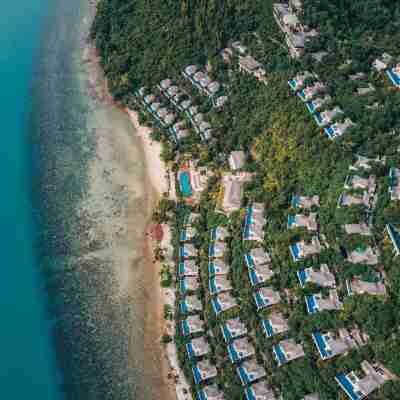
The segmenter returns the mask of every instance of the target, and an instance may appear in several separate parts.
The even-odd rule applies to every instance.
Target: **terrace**
[[[295,215],[289,215],[288,218],[287,227],[288,229],[297,228],[304,228],[310,231],[315,231],[318,229],[317,218],[317,213],[311,213],[308,215],[297,214]]]
[[[211,295],[215,295],[224,292],[232,290],[232,286],[229,280],[224,276],[216,276],[209,279],[209,290]]]
[[[248,331],[245,324],[241,321],[239,317],[227,320],[221,325],[221,329],[224,339],[227,343],[236,338],[246,335]]]
[[[225,275],[229,273],[230,271],[230,266],[221,260],[216,259],[208,262],[208,272],[210,276],[219,275]]]
[[[284,317],[282,313],[276,312],[270,315],[268,319],[263,319],[261,322],[263,330],[267,337],[269,338],[275,335],[277,335],[288,331],[289,329],[288,320]]]
[[[319,201],[319,196],[316,195],[312,196],[303,196],[293,195],[291,203],[292,208],[310,209],[313,207],[318,207],[320,206]]]
[[[258,382],[253,384],[245,389],[245,393],[246,397],[247,400],[278,400],[273,389],[270,387],[266,381],[260,381]]]
[[[232,363],[237,363],[245,359],[255,355],[255,349],[253,345],[249,342],[248,338],[245,337],[243,338],[236,339],[229,344],[227,348],[230,359]]]
[[[189,358],[190,359],[201,357],[210,353],[211,349],[209,345],[204,336],[203,336],[196,338],[192,339],[189,343],[186,344],[186,351]]]
[[[349,253],[346,260],[351,263],[355,264],[359,264],[376,265],[378,262],[379,252],[378,250],[371,247],[372,246],[368,246],[364,248],[359,247]]]
[[[297,344],[294,339],[287,339],[279,342],[279,344],[273,346],[273,353],[279,367],[292,361],[304,357],[305,353],[301,344]]]
[[[315,236],[311,239],[311,243],[306,243],[304,240],[289,246],[290,252],[292,256],[294,263],[314,255],[320,254],[322,247],[319,240],[317,236]]]
[[[184,261],[179,262],[178,269],[178,273],[180,277],[186,276],[190,276],[195,277],[199,276],[199,268],[195,260],[186,260]]]
[[[181,313],[185,314],[195,312],[200,312],[204,309],[203,308],[201,301],[194,295],[190,296],[186,296],[183,300],[180,301],[179,308]]]
[[[216,367],[208,360],[202,360],[204,361],[197,362],[192,368],[192,369],[194,380],[197,385],[209,379],[216,377],[218,373]]]
[[[277,304],[281,302],[281,297],[279,293],[271,288],[265,287],[264,287],[257,289],[253,294],[253,296],[255,300],[257,308],[257,311],[261,310],[267,307]]]
[[[249,359],[251,360],[244,361],[241,365],[237,367],[237,372],[240,378],[242,385],[245,386],[257,380],[266,376],[265,369],[254,359]]]
[[[203,332],[204,332],[205,328],[205,326],[204,321],[200,319],[200,316],[196,315],[192,315],[194,316],[189,316],[185,319],[181,321],[181,329],[183,336],[187,336],[198,333]]]
[[[223,312],[231,309],[237,306],[238,304],[236,299],[228,292],[224,292],[224,293],[219,294],[211,299],[211,303],[214,311],[216,315],[218,315]]]
[[[321,287],[332,288],[336,288],[336,280],[334,275],[330,272],[328,267],[326,264],[322,264],[319,270],[313,268],[313,267],[302,269],[297,272],[298,279],[302,288],[304,288],[307,283],[311,283]]]
[[[306,295],[305,300],[308,314],[313,314],[318,312],[329,311],[338,311],[343,309],[343,303],[339,299],[338,294],[336,289],[330,289],[328,297],[324,297],[322,293],[311,295]]]
[[[342,373],[337,375],[335,379],[338,384],[345,392],[348,397],[352,400],[360,400],[366,397],[388,381],[397,379],[397,377],[388,370],[380,363],[376,363],[372,364],[364,360],[361,364],[362,376],[360,373],[353,371],[347,374]]]
[[[197,392],[197,400],[223,400],[225,399],[224,394],[218,387],[215,383],[212,385],[204,386],[202,389]]]

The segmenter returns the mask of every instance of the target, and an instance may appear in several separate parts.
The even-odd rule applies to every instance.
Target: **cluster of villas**
[[[395,63],[392,56],[390,54],[384,53],[381,57],[377,59],[373,62],[372,66],[376,71],[380,72],[384,72],[391,82],[396,88],[400,88],[400,63]]]
[[[319,127],[324,130],[325,135],[332,140],[343,135],[346,131],[354,125],[350,118],[344,118],[344,113],[339,106],[332,107],[332,99],[330,95],[326,93],[326,85],[317,80],[317,76],[307,71],[300,73],[288,81],[288,84],[291,90],[300,98]]]
[[[229,98],[223,93],[224,91],[221,83],[211,79],[207,72],[203,69],[196,65],[187,65],[182,72],[185,79],[189,80],[192,85],[196,88],[202,93],[209,97],[214,107],[218,109],[222,108],[225,103]]]
[[[225,63],[231,63],[234,55],[238,55],[238,66],[239,72],[248,74],[252,76],[262,83],[267,84],[266,71],[263,65],[254,58],[248,51],[247,47],[240,42],[236,41],[231,43],[231,45],[225,48],[221,51],[221,55]]]
[[[212,172],[205,167],[199,167],[197,162],[193,160],[189,160],[181,165],[177,175],[180,190],[182,194],[183,198],[186,202],[191,203],[199,199],[200,195],[206,187],[208,178],[212,176]]]
[[[275,3],[273,6],[273,14],[279,27],[285,36],[285,40],[288,47],[290,56],[293,58],[298,58],[304,55],[305,51],[305,47],[308,42],[314,38],[319,36],[319,33],[314,29],[312,29],[300,23],[299,16],[302,10],[302,0],[290,0],[286,3]]]

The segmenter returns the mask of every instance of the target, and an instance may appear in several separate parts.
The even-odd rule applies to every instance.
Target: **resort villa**
[[[335,379],[340,386],[351,400],[359,400],[363,399],[380,387],[386,382],[390,380],[397,380],[397,377],[393,374],[380,363],[371,363],[365,360],[361,364],[360,371],[352,371],[346,374],[344,373],[338,374]]]
[[[361,279],[355,276],[352,280],[346,280],[346,287],[349,296],[354,294],[358,295],[367,294],[374,296],[386,296],[387,292],[385,284],[381,281],[373,282],[366,281]]]
[[[256,306],[258,311],[271,306],[277,304],[281,302],[281,297],[279,293],[271,288],[267,287],[263,287],[258,289],[253,293],[254,300],[255,298]]]
[[[391,198],[392,202],[394,200],[400,200],[400,169],[396,168],[390,168],[389,175],[389,191]]]
[[[227,276],[220,275],[222,276],[215,276],[210,278],[209,281],[209,290],[211,295],[216,295],[216,294],[232,290],[232,286],[230,282],[226,277]]]
[[[329,126],[324,128],[324,131],[326,135],[327,135],[329,139],[333,140],[338,137],[341,137],[347,130],[355,125],[350,118],[344,118],[346,119],[342,122],[336,122],[333,124]]]
[[[198,253],[198,250],[193,246],[195,245],[188,243],[190,244],[184,243],[179,249],[179,255],[181,259],[184,259],[197,257]]]
[[[310,213],[309,215],[297,214],[293,216],[294,215],[289,215],[287,225],[288,229],[299,228],[304,228],[308,230],[309,231],[315,231],[318,229],[317,218],[317,213]]]
[[[264,235],[263,229],[267,222],[264,216],[265,208],[263,203],[255,203],[246,208],[245,224],[244,228],[243,239],[246,240],[263,241]]]
[[[278,400],[278,398],[275,394],[273,389],[271,388],[265,380],[264,380],[253,384],[246,388],[245,392],[246,398],[248,400]]]
[[[186,344],[186,348],[187,354],[190,359],[201,357],[208,354],[211,350],[209,345],[204,336],[200,336],[202,337],[195,338]]]
[[[184,261],[180,261],[178,267],[178,272],[179,276],[187,276],[198,277],[199,275],[199,268],[195,260],[185,260]]]
[[[348,175],[345,180],[344,187],[346,189],[354,190],[358,189],[362,189],[366,190],[370,193],[371,193],[375,192],[376,186],[376,177],[372,175],[371,175],[367,178],[363,178],[357,175]]]
[[[365,236],[370,236],[372,235],[370,227],[366,224],[364,223],[360,223],[362,224],[345,224],[343,227],[346,234],[350,235],[355,234]]]
[[[339,197],[337,205],[338,209],[339,208],[343,206],[354,206],[360,205],[362,206],[369,207],[370,197],[370,193],[369,195],[368,191],[365,191],[361,194],[348,194],[342,193]]]
[[[179,307],[181,313],[185,314],[195,312],[200,312],[204,309],[203,308],[201,301],[194,295],[190,296],[186,296],[182,301],[181,299]]]
[[[264,368],[259,364],[258,365],[257,361],[253,358],[243,362],[237,369],[237,372],[240,378],[242,385],[245,386],[257,380],[266,376],[266,372]]]
[[[397,257],[400,253],[400,237],[398,229],[392,224],[387,224],[385,228],[385,230],[393,246],[393,252]]]
[[[232,175],[223,176],[222,181],[223,193],[222,208],[227,214],[240,209],[243,193],[243,181]]]
[[[364,335],[358,329],[348,330],[342,327],[337,333],[332,331],[324,333],[317,332],[313,332],[312,338],[322,360],[326,360],[345,353],[352,349],[355,349],[366,344],[368,340],[368,336]]]
[[[234,171],[242,169],[245,164],[246,160],[246,156],[244,152],[245,151],[232,151],[229,156],[228,160],[229,166],[232,171]]]
[[[255,349],[253,345],[249,342],[248,338],[244,337],[245,338],[239,338],[234,340],[229,344],[227,348],[230,359],[232,363],[237,363],[245,359],[255,355]]]
[[[215,260],[210,260],[208,264],[208,272],[210,276],[221,275],[225,275],[229,273],[230,271],[230,266],[228,265],[223,261],[219,259],[213,259]]]
[[[271,258],[269,254],[263,248],[259,247],[255,248],[254,248],[247,254],[245,254],[245,261],[248,268],[255,268],[253,267],[272,263],[271,262]]]
[[[318,207],[320,206],[319,201],[319,196],[316,195],[312,196],[305,196],[293,195],[291,203],[292,208],[310,209],[313,207]]]
[[[225,398],[223,392],[220,390],[216,384],[211,384],[213,385],[208,385],[203,387],[202,389],[197,392],[197,399],[200,400],[224,400]]]
[[[179,280],[179,286],[181,294],[184,294],[190,291],[195,291],[200,288],[199,287],[199,282],[197,277],[184,277]]]
[[[318,112],[315,112],[313,116],[319,127],[324,127],[332,122],[336,118],[340,115],[344,113],[343,112],[339,107],[335,107],[335,108],[321,112],[317,111]]]
[[[209,379],[216,377],[218,373],[216,367],[208,360],[204,360],[196,363],[192,368],[192,369],[194,380],[197,385]]]
[[[180,241],[183,242],[190,241],[195,237],[197,233],[197,229],[194,227],[189,226],[182,229],[182,230],[180,233]]]
[[[185,319],[181,321],[181,329],[183,336],[187,336],[198,333],[203,332],[204,332],[205,328],[205,324],[203,320],[197,315],[192,315],[194,316],[189,316]]]
[[[323,97],[318,97],[305,103],[306,106],[308,111],[312,114],[313,114],[318,111],[322,108],[328,105],[332,102],[332,98],[330,95],[326,95]]]
[[[318,312],[329,311],[337,311],[343,309],[343,303],[339,299],[338,294],[336,289],[331,289],[327,298],[321,293],[310,295],[305,295],[305,300],[308,314],[313,314]]]
[[[384,159],[373,159],[365,157],[360,155],[356,155],[356,160],[353,165],[349,166],[350,171],[351,170],[355,170],[356,171],[362,169],[367,171],[371,169],[372,168],[371,163],[377,162],[384,163]]]
[[[289,246],[290,252],[294,261],[296,262],[314,255],[320,254],[322,247],[319,240],[317,236],[312,237],[310,244],[303,240]]]
[[[223,242],[215,242],[211,244],[210,243],[208,254],[209,258],[220,258],[224,257],[225,254],[227,249],[227,245]]]
[[[219,226],[217,227],[212,229],[211,232],[211,238],[209,238],[213,241],[225,241],[230,235],[229,236],[229,232],[226,228]]]
[[[255,77],[258,80],[262,82],[267,83],[267,81],[265,77],[266,73],[266,71],[262,64],[260,63],[251,56],[249,55],[245,55],[247,56],[239,56],[239,61],[238,65],[239,69],[240,72],[244,72]]]
[[[273,353],[279,367],[291,361],[304,357],[305,353],[301,344],[297,344],[294,339],[286,339],[281,341],[276,345],[273,346]]]
[[[220,313],[231,309],[237,306],[238,304],[236,299],[228,292],[224,292],[219,294],[211,299],[211,303],[214,311],[216,315],[220,314]]]
[[[272,278],[272,277],[275,273],[271,269],[269,265],[263,264],[265,265],[256,265],[248,269],[249,276],[252,286],[255,286],[259,284],[263,283]]]
[[[329,268],[326,264],[322,264],[319,270],[314,268],[315,267],[311,267],[304,269],[300,269],[297,273],[298,279],[302,288],[304,288],[307,283],[311,283],[321,287],[336,288],[336,280],[334,275],[330,272]]]
[[[241,321],[239,317],[227,320],[221,325],[221,329],[224,339],[227,343],[236,338],[246,335],[248,331],[247,330],[246,325]]]
[[[304,88],[301,90],[297,92],[297,96],[304,102],[310,101],[311,100],[318,94],[326,90],[326,86],[322,83],[318,81],[313,84]]]
[[[288,320],[284,317],[282,313],[277,312],[273,312],[268,318],[269,319],[263,319],[261,322],[263,330],[265,334],[268,338],[281,333],[287,332],[289,329]]]
[[[379,251],[376,249],[374,249],[370,246],[366,246],[368,247],[362,248],[360,247],[355,249],[351,252],[348,255],[346,260],[351,263],[356,264],[360,264],[375,265],[378,263]]]
[[[295,92],[303,88],[307,80],[316,77],[315,74],[308,72],[310,71],[306,71],[298,74],[287,82],[292,91]]]

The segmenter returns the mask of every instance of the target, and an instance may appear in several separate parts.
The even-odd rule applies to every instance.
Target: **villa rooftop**
[[[287,339],[280,341],[277,345],[273,346],[273,350],[274,356],[279,366],[283,365],[291,361],[304,357],[305,355],[303,347],[301,344],[297,344],[294,339]]]
[[[339,196],[338,203],[338,209],[342,206],[350,206],[359,205],[367,207],[369,207],[370,198],[370,194],[366,191],[365,191],[361,194],[351,194],[343,193]]]
[[[344,188],[347,189],[364,189],[368,191],[369,193],[373,193],[375,191],[376,187],[376,177],[372,175],[367,178],[363,178],[357,175],[350,175],[345,178]]]
[[[325,287],[336,288],[336,280],[334,275],[330,272],[329,268],[326,264],[322,264],[319,270],[312,267],[307,268],[299,270],[297,274],[301,287],[303,287],[308,283],[312,283],[321,287]]]
[[[223,334],[223,336],[226,342],[230,342],[232,340],[236,338],[247,334],[247,328],[245,324],[241,321],[239,317],[236,318],[230,319],[229,319],[225,321],[226,322],[221,325],[221,330]]]
[[[263,248],[259,247],[251,249],[249,253],[245,255],[245,261],[248,268],[252,268],[256,266],[261,265],[270,264],[271,262],[271,258],[268,252],[266,252]]]
[[[385,230],[387,233],[390,239],[393,246],[394,253],[397,257],[400,253],[400,235],[398,229],[392,224],[387,224],[385,228]]]
[[[204,360],[196,363],[192,368],[194,379],[196,384],[198,384],[209,379],[216,377],[218,373],[216,367],[208,360]]]
[[[317,213],[310,213],[309,215],[297,214],[295,216],[291,215],[288,216],[288,224],[287,222],[288,229],[297,228],[305,228],[310,231],[316,231],[318,227],[317,220]]]
[[[259,365],[255,358],[247,360],[238,366],[237,372],[241,381],[242,385],[245,386],[257,380],[266,376],[266,372],[263,366]]]
[[[223,400],[225,399],[224,394],[218,387],[216,384],[211,384],[213,385],[208,385],[203,387],[202,389],[197,392],[197,400]]]
[[[322,293],[315,294],[311,295],[306,295],[305,300],[308,314],[312,314],[324,311],[337,311],[343,309],[343,304],[340,300],[336,289],[330,289],[328,297],[323,296]]]
[[[210,276],[219,275],[225,275],[229,273],[230,271],[230,266],[226,264],[223,260],[219,259],[213,259],[215,260],[210,260],[208,264],[208,271]]]
[[[232,151],[229,156],[229,163],[230,169],[234,171],[240,169],[245,165],[246,157],[244,151]]]
[[[264,380],[253,384],[246,388],[245,392],[246,398],[248,400],[278,400],[278,398],[275,394],[274,391],[265,380]]]
[[[288,320],[284,317],[282,313],[278,312],[274,312],[267,318],[269,319],[263,319],[261,322],[263,330],[267,337],[271,337],[278,334],[286,332],[289,330]]]
[[[179,263],[178,268],[178,272],[180,276],[192,276],[197,277],[199,274],[199,268],[195,260],[184,260]]]
[[[217,315],[221,313],[222,312],[226,311],[235,307],[238,305],[237,301],[229,292],[225,292],[219,294],[211,299],[212,306],[214,310],[214,311]]]
[[[263,283],[272,278],[272,277],[275,273],[270,267],[268,264],[266,265],[255,265],[248,270],[249,275],[252,286],[255,286],[259,284]]]
[[[210,353],[211,349],[207,341],[204,336],[200,336],[202,337],[195,338],[186,344],[186,350],[187,354],[190,359],[194,358],[201,357]]]
[[[290,252],[294,261],[296,262],[314,255],[320,254],[322,247],[319,240],[317,236],[313,236],[310,243],[303,240],[294,244],[289,246]]]
[[[369,246],[365,248],[360,248],[356,249],[349,253],[347,257],[347,261],[354,264],[359,264],[375,265],[378,263],[379,251],[375,249],[370,246]]]
[[[201,301],[194,295],[190,295],[192,296],[186,296],[180,303],[180,310],[182,313],[197,312],[202,311],[203,307]]]
[[[217,227],[212,229],[211,234],[211,240],[214,241],[225,241],[230,235],[228,229],[224,227],[220,226]]]
[[[293,195],[291,203],[291,206],[295,208],[296,207],[306,209],[310,209],[313,207],[318,207],[320,206],[319,201],[319,196],[316,195],[312,196],[303,196]]]
[[[350,281],[346,281],[346,285],[347,289],[349,295],[358,294],[356,295],[368,294],[374,296],[386,296],[387,292],[385,284],[382,282],[370,282],[362,280],[359,278],[355,277]]]
[[[197,315],[192,315],[194,316],[189,316],[185,319],[181,321],[181,329],[184,336],[188,336],[192,334],[197,333],[203,332],[205,328],[205,324],[203,320]]]
[[[209,247],[209,251],[208,256],[211,258],[223,258],[226,253],[227,249],[227,246],[225,242],[213,242]]]
[[[273,289],[268,287],[264,287],[257,289],[253,294],[256,303],[257,309],[258,310],[277,304],[281,302],[281,297],[279,293]]]
[[[185,243],[179,249],[179,255],[181,259],[184,259],[193,257],[197,257],[198,253],[198,252],[194,245]]]
[[[344,227],[345,232],[349,235],[354,234],[358,234],[364,236],[370,236],[372,235],[370,227],[366,224],[364,223],[360,223],[362,224],[345,224]]]
[[[209,290],[211,295],[215,295],[219,293],[228,291],[232,290],[232,286],[230,280],[227,279],[226,276],[222,275],[218,275],[218,276],[211,277],[209,280]]]
[[[249,341],[247,337],[242,337],[244,338],[239,338],[232,341],[228,346],[228,351],[229,357],[232,363],[236,363],[244,360],[245,359],[255,355],[255,349],[253,345]]]

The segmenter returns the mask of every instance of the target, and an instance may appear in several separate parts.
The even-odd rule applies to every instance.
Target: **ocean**
[[[89,61],[87,39],[93,12],[93,2],[82,0],[25,0],[23,4],[9,3],[3,7],[0,17],[1,49],[0,78],[2,82],[1,109],[4,139],[0,158],[3,187],[1,202],[2,223],[3,275],[1,282],[1,362],[0,371],[2,396],[18,400],[27,398],[59,400],[155,400],[163,395],[160,367],[159,337],[149,321],[149,306],[155,282],[149,278],[144,260],[144,232],[150,213],[151,196],[142,152],[127,115],[102,99],[103,83]]]

